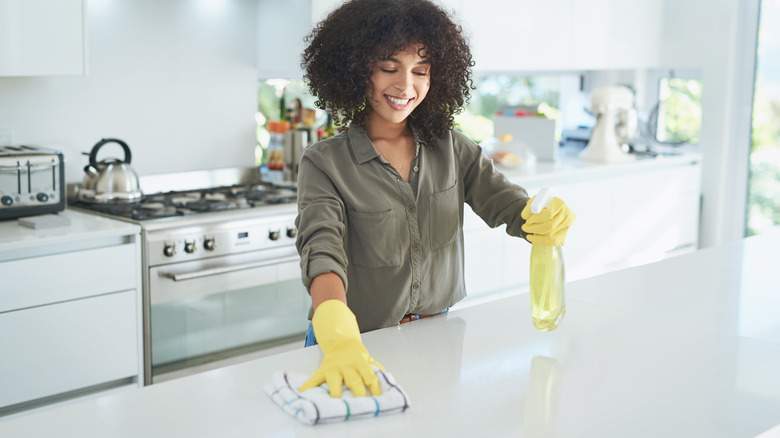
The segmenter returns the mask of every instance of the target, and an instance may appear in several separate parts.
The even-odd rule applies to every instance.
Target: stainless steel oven
[[[269,348],[291,342],[303,343],[310,300],[301,281],[298,255],[295,246],[295,187],[255,182],[259,175],[253,170],[226,172],[234,177],[224,178],[225,172],[200,172],[161,177],[140,178],[144,199],[135,205],[86,205],[74,200],[70,206],[142,224],[143,259],[144,341],[145,383],[150,384],[248,359]],[[176,190],[162,191],[159,185]],[[193,189],[192,186],[208,186],[204,189]]]
[[[257,215],[249,219],[238,219],[158,230],[154,227],[146,232],[148,266],[146,276],[148,294],[147,341],[152,382],[166,379],[166,375],[176,376],[189,369],[196,370],[206,365],[252,353],[282,342],[299,341],[303,345],[303,334],[306,330],[309,299],[300,279],[299,257],[295,248],[294,213]]]

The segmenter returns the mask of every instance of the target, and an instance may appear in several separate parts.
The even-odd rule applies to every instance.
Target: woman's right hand
[[[382,394],[378,379],[371,365],[383,370],[382,366],[371,357],[363,345],[355,316],[342,300],[333,299],[322,302],[316,309],[312,321],[317,341],[323,352],[324,357],[319,367],[308,381],[299,388],[302,392],[327,382],[331,397],[342,397],[342,382],[356,396],[366,396],[366,386],[372,395],[376,396]]]

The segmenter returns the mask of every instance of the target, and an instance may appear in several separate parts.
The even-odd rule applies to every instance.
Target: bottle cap
[[[539,191],[534,198],[532,202],[530,207],[531,213],[536,214],[540,213],[542,209],[546,207],[553,198],[552,194],[549,189],[549,187],[542,187]]]

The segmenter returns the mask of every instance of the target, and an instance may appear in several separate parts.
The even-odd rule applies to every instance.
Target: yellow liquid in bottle
[[[532,246],[530,260],[530,287],[531,309],[534,326],[541,331],[551,331],[558,327],[565,314],[566,308],[564,292],[565,272],[561,246],[545,246],[536,244]]]

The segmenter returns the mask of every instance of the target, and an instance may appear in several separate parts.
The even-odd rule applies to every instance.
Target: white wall
[[[700,69],[702,76],[702,127],[699,147],[703,157],[702,185],[703,189],[701,247],[707,247],[743,237],[744,231],[750,136],[750,125],[755,54],[755,35],[759,0],[665,0],[664,23],[661,60],[666,67]]]
[[[0,127],[12,128],[14,144],[35,144],[62,149],[67,161],[66,177],[69,182],[80,182],[87,159],[79,153],[87,152],[103,137],[116,137],[127,141],[133,153],[132,167],[141,175],[233,166],[252,166],[254,162],[254,115],[257,107],[256,26],[256,0],[87,0],[88,63],[89,74],[85,76],[10,78],[0,76]],[[105,156],[119,156],[120,149],[106,146]]]

